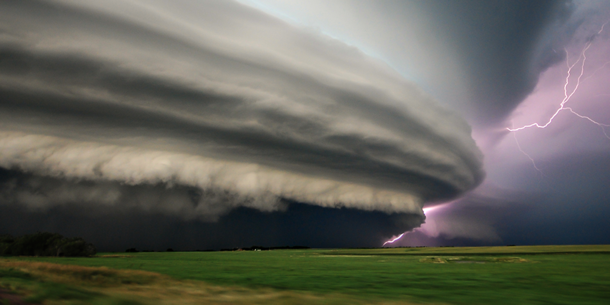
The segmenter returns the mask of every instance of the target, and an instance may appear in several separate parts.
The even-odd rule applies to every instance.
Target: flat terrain
[[[77,299],[44,296],[44,285],[59,283],[63,289],[75,289],[81,293],[96,293],[90,298],[104,302],[134,302],[142,304],[172,304],[205,302],[222,304],[231,303],[321,304],[368,303],[497,304],[605,304],[610,298],[610,245],[593,246],[537,246],[450,248],[422,248],[311,250],[238,251],[234,252],[183,252],[105,253],[92,258],[38,258],[25,257],[0,259],[0,283],[5,290],[9,289],[28,295],[36,301],[79,303]],[[59,266],[54,264],[86,266],[94,268]]]

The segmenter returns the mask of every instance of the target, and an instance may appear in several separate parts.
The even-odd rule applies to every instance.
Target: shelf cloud
[[[386,65],[341,42],[304,28],[299,28],[232,1],[103,1],[4,1],[0,3],[0,167],[24,174],[2,181],[0,199],[40,210],[62,204],[127,205],[180,215],[186,218],[212,219],[240,206],[266,211],[283,210],[282,198],[325,207],[343,207],[374,211],[420,214],[424,202],[452,199],[477,186],[483,181],[482,155],[471,136],[470,126],[459,116],[447,110]]]

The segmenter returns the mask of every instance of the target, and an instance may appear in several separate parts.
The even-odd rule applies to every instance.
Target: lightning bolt
[[[387,241],[383,243],[382,247],[389,243],[390,243],[390,244],[395,242],[402,238],[407,232],[405,232],[401,234],[397,237],[393,239]]]
[[[572,108],[568,107],[566,107],[564,108],[580,118],[585,119],[601,127],[601,129],[607,139],[608,138],[610,141],[610,137],[607,133],[605,129],[605,127],[610,127],[610,125],[606,124],[603,124],[596,121],[587,116],[581,115],[575,112]]]
[[[577,60],[571,65],[569,65],[569,55],[566,49],[563,50],[566,52],[566,61],[568,68],[566,79],[564,86],[564,97],[560,104],[560,106],[545,124],[541,125],[538,123],[534,123],[520,127],[516,128],[507,128],[510,132],[518,131],[533,127],[542,128],[546,128],[554,119],[560,112],[566,109],[565,105],[577,91],[580,85],[581,79],[584,73],[584,67],[586,60],[586,52],[592,44],[588,43]],[[581,62],[581,71],[577,79],[576,85],[572,91],[568,94],[568,88],[570,80],[572,70],[578,62]]]
[[[587,80],[600,70],[610,63],[610,61],[605,63],[597,69],[590,75],[584,79],[582,79],[585,72],[585,65],[587,58],[586,53],[594,42],[592,38],[584,47],[576,61],[570,65],[569,61],[569,52],[565,48],[567,72],[564,85],[564,97],[558,108],[545,124],[534,123],[515,128],[506,128],[508,131],[513,132],[520,131],[529,128],[535,127],[543,129],[550,125],[558,114],[562,111],[566,110],[580,118],[588,121],[600,127],[605,137],[610,139],[610,137],[606,131],[605,127],[610,127],[610,125],[598,122],[587,116],[579,114],[570,107],[565,106],[571,99],[578,90],[581,82]],[[577,77],[575,87],[570,91],[568,89],[572,75],[572,71],[580,62],[580,72]],[[541,173],[540,169],[536,165],[534,159],[522,149],[515,135],[515,140],[520,151],[530,159],[535,169]],[[602,33],[605,27],[608,22],[605,22],[597,33],[597,35]]]
[[[427,215],[430,212],[437,209],[445,207],[452,203],[453,202],[449,202],[449,203],[442,204],[430,207],[424,208],[422,209],[423,213]],[[387,241],[383,243],[382,247],[386,245],[386,244],[390,244],[395,242],[399,240],[406,234],[410,232],[411,231],[409,231],[401,234],[397,237]]]
[[[537,166],[534,159],[527,153],[524,151],[520,145],[516,136],[516,133],[513,133],[514,138],[518,148],[525,156],[529,158],[533,165],[533,166],[540,174],[544,176],[544,175],[540,169]]]

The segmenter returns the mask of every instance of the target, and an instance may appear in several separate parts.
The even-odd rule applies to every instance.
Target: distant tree
[[[165,251],[170,252],[172,252],[175,251],[171,248],[169,248]]]
[[[10,248],[10,252],[9,255],[36,256],[60,256],[56,254],[63,236],[54,233],[42,232],[26,235],[17,238]]]
[[[8,255],[9,247],[14,243],[15,239],[15,238],[10,235],[0,235],[0,255]]]
[[[80,238],[67,238],[62,240],[57,250],[57,256],[67,256],[71,257],[76,256],[90,256],[95,255],[96,251],[95,247],[91,243],[87,243],[87,242]]]
[[[60,234],[44,232],[39,232],[14,238],[7,235],[0,236],[0,255],[27,256],[91,256],[96,254],[96,250],[94,246],[81,238],[65,238]]]
[[[134,253],[139,252],[136,248],[130,248],[124,251],[126,252],[130,252]]]

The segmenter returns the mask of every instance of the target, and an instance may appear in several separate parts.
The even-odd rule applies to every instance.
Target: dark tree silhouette
[[[91,256],[96,254],[96,250],[92,243],[87,243],[83,238],[66,238],[59,234],[43,232],[26,235],[19,237],[13,237],[9,235],[0,235],[0,255],[11,256],[67,256],[71,257],[82,256]]]

